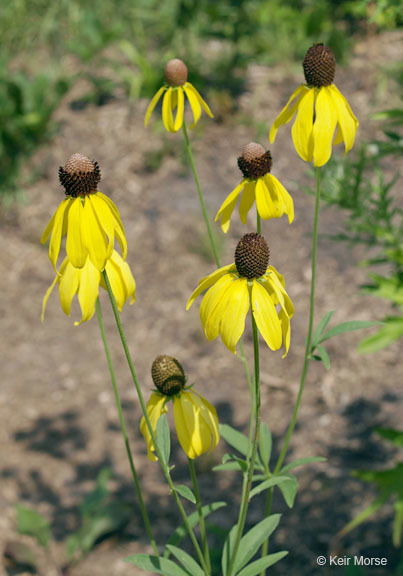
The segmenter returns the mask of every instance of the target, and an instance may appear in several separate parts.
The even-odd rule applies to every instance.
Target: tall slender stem
[[[176,490],[170,474],[168,465],[165,461],[157,443],[156,439],[146,407],[139,383],[128,346],[114,295],[112,291],[109,279],[105,269],[102,273],[111,303],[117,326],[127,361],[136,390],[144,418],[147,426],[160,464],[166,479],[183,519],[184,524],[190,537],[201,565],[206,576],[209,576],[209,571],[205,562],[203,555],[178,494]]]
[[[257,213],[257,233],[261,235],[261,218],[258,212]]]
[[[246,520],[249,502],[249,497],[251,489],[256,459],[259,441],[260,425],[260,371],[259,348],[259,339],[257,326],[251,311],[252,323],[252,327],[254,350],[254,379],[255,387],[254,391],[255,407],[255,427],[252,451],[249,463],[247,457],[248,469],[248,474],[244,482],[241,505],[237,527],[237,532],[231,559],[227,574],[231,576],[235,565],[236,557],[243,532]]]
[[[120,425],[123,436],[132,475],[135,488],[139,501],[140,508],[147,534],[155,554],[159,557],[159,553],[157,545],[152,533],[151,525],[144,501],[138,477],[134,463],[130,446],[119,393],[117,386],[115,374],[104,327],[101,308],[99,299],[96,300],[96,309],[99,326],[103,343],[108,366],[110,373],[115,399],[119,417]]]
[[[203,551],[206,564],[211,573],[211,566],[210,553],[207,539],[205,522],[202,510],[202,506],[198,486],[197,477],[194,463],[192,459],[188,458],[190,474],[192,481],[194,494],[196,499],[196,506],[199,518],[200,529],[202,544]]]
[[[310,357],[313,326],[314,320],[314,313],[316,277],[317,246],[320,199],[321,177],[319,166],[316,170],[316,193],[312,243],[311,278],[310,303],[309,320],[304,359],[298,394],[291,421],[287,431],[284,443],[275,468],[273,474],[277,474],[280,470],[284,460],[292,434],[296,424],[299,409],[305,384],[308,366]],[[270,516],[273,488],[269,488],[266,505],[266,517]],[[268,553],[268,538],[262,546],[262,558]],[[266,570],[263,570],[260,576],[266,576]]]
[[[316,191],[315,208],[313,229],[312,250],[312,260],[311,267],[312,271],[311,278],[310,305],[308,330],[307,334],[304,360],[297,399],[290,424],[286,436],[283,447],[277,462],[274,472],[276,474],[280,469],[284,460],[292,434],[296,424],[299,409],[305,384],[311,350],[312,333],[313,329],[316,280],[317,246],[320,198],[321,178],[320,167],[316,168]]]
[[[213,251],[217,267],[221,267],[220,259],[214,237],[209,220],[207,209],[205,204],[204,197],[200,185],[192,151],[189,139],[185,122],[184,121],[182,126],[186,147],[187,152],[191,166],[200,202],[204,218],[210,241],[211,247]]]

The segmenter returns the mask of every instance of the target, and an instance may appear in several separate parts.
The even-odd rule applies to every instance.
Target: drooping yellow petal
[[[76,198],[71,204],[68,214],[68,225],[66,247],[67,256],[72,265],[76,268],[82,268],[85,264],[88,253],[88,244],[83,236],[83,232],[86,228],[87,223],[83,221],[84,217],[84,207],[81,198]]]
[[[184,115],[184,93],[182,87],[178,87],[176,91],[177,97],[177,111],[175,120],[174,125],[174,131],[176,132],[182,127]]]
[[[255,195],[256,181],[246,181],[244,189],[240,200],[239,209],[239,213],[241,221],[244,225],[247,223],[247,217],[248,213],[252,206],[255,200]]]
[[[299,101],[298,106],[297,116],[292,128],[292,138],[297,152],[304,161],[311,162],[313,158],[313,126],[314,112],[315,88],[305,90]]]
[[[42,244],[46,242],[52,229],[52,233],[49,246],[49,258],[56,272],[57,260],[59,255],[64,221],[68,216],[69,210],[73,201],[69,198],[65,198],[59,206],[44,232],[41,239]]]
[[[199,120],[201,115],[201,106],[198,99],[192,90],[189,89],[186,83],[185,83],[183,87],[184,90],[188,99],[192,110],[194,122],[191,124],[190,129],[193,129]]]
[[[108,238],[108,246],[106,255],[106,259],[110,259],[114,246],[114,242],[115,224],[114,217],[108,205],[103,198],[98,196],[98,194],[93,194],[88,196],[87,200],[91,203],[93,211],[99,224],[100,228]]]
[[[258,328],[267,345],[273,350],[277,350],[281,347],[282,339],[282,335],[281,324],[274,305],[266,290],[262,287],[258,281],[254,280],[253,282],[251,294],[252,308],[252,312]]]
[[[182,448],[189,458],[193,459],[208,451],[212,450],[218,441],[217,437],[218,429],[218,420],[215,410],[206,400],[202,400],[200,396],[190,391],[185,390],[173,398],[175,425],[179,441]],[[214,421],[216,418],[217,424]]]
[[[167,409],[165,405],[166,397],[158,393],[152,393],[152,394],[147,404],[146,408],[154,435],[156,434],[157,423],[162,414],[167,412]],[[158,460],[154,453],[155,449],[144,415],[140,424],[140,430],[146,441],[148,452],[148,458],[152,461]]]
[[[201,279],[198,286],[194,291],[190,297],[188,301],[186,306],[186,310],[188,310],[195,300],[202,292],[206,290],[216,282],[223,276],[228,273],[237,271],[235,264],[231,264],[220,268],[208,276]]]
[[[200,306],[200,318],[206,336],[209,341],[213,340],[218,336],[222,317],[221,308],[221,304],[226,292],[235,279],[233,274],[226,274],[219,279],[207,292],[204,296]]]
[[[59,280],[59,297],[62,309],[64,313],[68,316],[70,316],[71,303],[74,297],[77,292],[79,285],[80,273],[83,268],[81,269],[73,267],[70,262],[66,258],[66,266]]]
[[[215,220],[216,221],[221,217],[221,227],[225,234],[228,230],[230,225],[230,219],[235,206],[239,195],[247,182],[244,178],[239,185],[229,194],[221,206],[216,215]]]
[[[282,328],[285,351],[282,357],[284,359],[287,355],[289,350],[290,344],[291,331],[290,326],[290,319],[289,317],[283,309],[282,308],[279,312],[279,320],[280,318]]]
[[[281,125],[288,123],[292,118],[296,110],[303,95],[309,90],[306,86],[302,85],[297,88],[292,95],[287,103],[278,116],[275,120],[270,130],[269,138],[272,144],[275,140],[278,129]],[[296,101],[291,104],[294,99]]]
[[[331,155],[332,149],[332,144],[337,122],[336,110],[333,103],[328,87],[322,87],[319,91],[315,105],[315,119],[313,127],[314,155],[313,153],[314,167],[320,167],[327,163]]]
[[[204,101],[199,92],[195,89],[193,85],[188,82],[187,81],[184,85],[184,87],[185,87],[195,95],[202,107],[209,117],[213,118],[214,117],[209,107],[205,101]]]
[[[257,210],[261,218],[265,220],[272,218],[277,218],[280,214],[278,209],[273,202],[269,191],[262,177],[256,181],[256,188],[255,192],[256,196],[256,202]]]
[[[221,301],[219,311],[216,313],[221,315],[221,320],[219,330],[223,342],[232,353],[236,355],[236,345],[244,332],[246,316],[249,308],[249,293],[246,278],[239,278],[231,284]]]
[[[97,192],[97,196],[105,201],[109,207],[113,216],[114,222],[114,231],[117,238],[122,251],[122,256],[125,261],[127,254],[127,242],[123,226],[118,209],[112,200],[100,192]]]
[[[78,325],[84,322],[90,320],[95,312],[95,304],[99,294],[100,272],[91,262],[90,258],[88,258],[87,263],[80,271],[78,293],[78,298],[82,314],[82,317],[80,321],[73,324]]]
[[[294,206],[293,201],[290,195],[283,185],[279,181],[276,177],[270,174],[266,174],[264,178],[265,182],[270,194],[273,196],[274,195],[280,200],[282,205],[281,214],[286,213],[288,216],[289,223],[292,223],[294,216]]]
[[[358,126],[358,121],[352,111],[347,101],[339,91],[335,85],[331,85],[327,89],[337,115],[337,125],[338,131],[334,143],[335,145],[344,140],[345,145],[345,154],[353,147]]]
[[[166,130],[170,132],[174,132],[174,124],[172,112],[172,87],[169,87],[165,93],[163,98],[162,115],[163,122]]]
[[[135,292],[136,284],[128,264],[124,262],[120,255],[114,250],[111,257],[107,262],[105,268],[108,275],[113,293],[117,302],[118,307],[120,312],[127,299],[131,298],[130,304],[134,303],[135,299]],[[101,285],[105,290],[106,288],[102,275],[101,278]]]
[[[284,287],[284,278],[273,266],[269,266],[268,271],[264,277],[268,279],[268,283],[272,288],[277,296],[282,307],[290,318],[294,315],[294,307],[290,298]]]
[[[43,299],[42,306],[41,320],[42,324],[44,322],[45,312],[46,306],[50,296],[58,280],[59,276],[57,274],[56,276],[50,287],[47,290],[45,295]]]
[[[163,93],[167,88],[166,86],[162,86],[153,97],[149,104],[149,105],[146,112],[144,123],[145,126],[147,126],[151,117],[152,113],[154,110],[157,104]]]
[[[84,245],[94,266],[100,271],[104,269],[109,250],[107,237],[101,226],[94,210],[92,202],[90,198],[86,198],[83,208],[81,226],[81,231]]]

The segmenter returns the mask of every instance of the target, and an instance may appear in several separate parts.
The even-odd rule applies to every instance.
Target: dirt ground
[[[79,111],[71,106],[77,95],[73,90],[56,114],[61,128],[52,143],[35,154],[34,168],[41,177],[26,190],[26,203],[2,215],[0,232],[1,326],[0,448],[1,452],[0,549],[10,540],[17,540],[15,504],[22,503],[33,507],[50,519],[55,537],[52,553],[58,564],[63,565],[65,539],[79,525],[78,507],[84,495],[93,488],[97,474],[105,465],[113,469],[112,489],[132,508],[131,520],[120,537],[103,541],[85,560],[69,571],[69,576],[98,576],[142,573],[122,560],[130,554],[150,551],[136,501],[96,318],[76,328],[72,322],[80,316],[76,306],[70,319],[62,313],[56,290],[48,305],[45,323],[40,322],[41,301],[54,276],[45,248],[38,243],[41,233],[63,196],[57,177],[58,166],[76,151],[98,160],[103,174],[100,190],[111,197],[120,209],[129,244],[128,260],[138,285],[135,305],[125,306],[122,317],[144,395],[148,398],[151,387],[150,367],[154,357],[161,353],[176,356],[183,364],[191,381],[217,408],[220,420],[246,431],[248,419],[248,391],[240,363],[219,340],[209,343],[202,333],[197,304],[185,313],[185,303],[200,278],[216,267],[204,255],[205,236],[196,191],[187,163],[168,153],[156,171],[147,170],[149,157],[162,149],[161,131],[154,127],[161,123],[155,114],[152,130],[142,127],[147,101],[139,102],[132,113],[124,100],[116,99],[101,107],[89,106]],[[371,431],[376,425],[402,427],[402,377],[399,342],[371,356],[360,356],[355,349],[363,334],[350,334],[330,340],[327,347],[333,365],[328,373],[321,365],[311,364],[298,424],[288,457],[325,456],[327,463],[307,466],[297,472],[300,488],[293,511],[286,509],[277,492],[273,510],[284,514],[272,540],[272,550],[290,549],[289,555],[269,572],[274,576],[300,576],[345,574],[343,567],[317,567],[316,556],[331,553],[336,532],[375,497],[372,488],[350,477],[352,469],[388,467],[396,454]],[[261,345],[262,416],[273,432],[275,454],[279,451],[295,400],[303,358],[308,309],[313,198],[305,193],[307,167],[293,149],[288,126],[282,128],[273,147],[273,172],[289,190],[294,199],[296,219],[290,227],[285,219],[263,223],[263,233],[270,246],[272,263],[285,275],[287,289],[295,305],[290,353],[286,359]],[[251,66],[248,72],[248,91],[240,98],[237,118],[220,124],[204,119],[191,136],[201,181],[211,216],[241,178],[235,161],[243,146],[254,138],[256,124],[269,125],[301,78],[301,72]],[[360,248],[350,250],[323,235],[341,230],[344,215],[338,210],[321,209],[316,318],[335,309],[334,321],[382,319],[390,310],[388,304],[360,293],[359,286],[367,279],[367,271],[356,267],[364,253]],[[402,34],[388,33],[357,43],[349,68],[337,70],[336,82],[361,121],[357,141],[381,134],[370,113],[397,103],[397,96],[381,89],[381,69],[401,54]],[[157,465],[148,461],[139,429],[140,411],[105,293],[101,293],[101,302],[134,454],[157,541],[162,545],[180,520]],[[337,546],[340,554],[388,558],[387,569],[367,569],[370,575],[394,574],[400,556],[391,544],[392,508],[386,506],[380,515],[346,537]],[[223,440],[213,454],[197,461],[203,502],[228,499],[226,511],[210,518],[226,528],[236,520],[240,490],[238,476],[211,472],[210,467],[220,461],[227,448]],[[254,229],[254,209],[245,228],[234,218],[223,244],[222,263],[231,263],[239,236]],[[174,440],[175,481],[188,482],[186,463]],[[249,524],[259,521],[263,500],[255,499],[250,509]],[[171,150],[183,150],[180,134],[163,136]],[[50,561],[42,558],[44,576],[56,575]],[[247,353],[252,358],[250,331],[245,338]],[[398,167],[388,162],[389,176]]]

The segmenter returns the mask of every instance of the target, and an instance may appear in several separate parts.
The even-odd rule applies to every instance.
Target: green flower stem
[[[188,458],[190,474],[192,481],[194,494],[196,499],[196,504],[197,510],[199,517],[200,530],[205,561],[209,571],[211,574],[211,566],[210,553],[206,533],[206,529],[204,517],[202,511],[202,507],[198,485],[196,472],[194,462],[192,459]]]
[[[157,545],[152,533],[151,524],[145,505],[140,485],[139,480],[133,460],[121,403],[114,370],[107,341],[103,321],[101,308],[99,298],[96,299],[96,309],[98,321],[107,361],[111,377],[115,398],[117,408],[119,416],[120,425],[124,440],[131,471],[135,488],[139,501],[139,503],[146,531],[155,554],[159,557],[159,553]]]
[[[257,213],[257,233],[261,235],[261,218],[258,212]]]
[[[316,168],[316,191],[315,208],[313,229],[312,250],[312,260],[311,267],[312,271],[311,280],[310,306],[308,332],[307,333],[304,361],[298,394],[292,417],[281,452],[274,471],[274,475],[278,473],[283,463],[292,434],[296,424],[299,409],[305,384],[309,361],[310,360],[312,337],[314,318],[315,289],[316,283],[316,269],[317,251],[318,229],[321,181],[320,167]]]
[[[237,533],[227,575],[232,576],[236,558],[244,528],[246,520],[249,502],[249,497],[251,489],[259,441],[260,425],[261,414],[260,413],[260,371],[259,348],[259,337],[256,322],[251,312],[254,350],[254,385],[255,383],[254,395],[255,405],[254,409],[255,413],[255,427],[252,451],[249,460],[249,453],[247,457],[247,465],[248,474],[244,478],[243,490],[240,511],[237,526]]]
[[[218,268],[221,267],[220,260],[212,229],[211,228],[203,194],[201,190],[193,155],[192,150],[189,139],[185,122],[183,122],[182,128],[185,141],[186,147],[187,152],[191,166],[198,194],[204,218],[215,259]]]
[[[305,384],[311,349],[311,345],[314,317],[315,288],[316,284],[316,270],[317,248],[320,197],[321,175],[319,166],[316,171],[316,192],[312,247],[312,261],[311,266],[312,272],[311,281],[310,304],[309,321],[303,367],[297,399],[290,424],[286,434],[285,440],[275,468],[273,474],[276,475],[280,470],[284,460],[292,434],[296,424],[299,409]],[[273,488],[270,488],[267,495],[266,510],[266,518],[270,515],[273,492]],[[269,543],[268,538],[262,546],[262,557],[267,555]],[[266,576],[266,570],[263,570],[260,576]]]
[[[105,269],[102,273],[111,303],[117,326],[127,361],[136,390],[142,411],[144,417],[160,464],[170,489],[183,519],[184,524],[190,537],[201,565],[206,576],[210,574],[204,559],[203,555],[178,494],[176,490],[172,479],[170,475],[168,464],[164,461],[163,456],[159,448],[148,414],[137,376],[135,370],[124,332],[116,302],[106,270]]]
[[[208,234],[212,250],[213,251],[217,267],[221,268],[221,263],[213,232],[211,228],[203,193],[202,192],[196,168],[192,150],[185,122],[183,122],[182,128],[186,146],[186,148],[193,174],[202,210],[204,219]],[[245,353],[242,341],[240,339],[239,344],[239,348],[241,355],[241,359],[243,363],[246,376],[250,390],[253,388],[253,384],[250,375]]]

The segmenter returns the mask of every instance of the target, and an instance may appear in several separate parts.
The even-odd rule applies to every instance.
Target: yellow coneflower
[[[64,187],[67,198],[62,201],[46,228],[40,242],[45,243],[50,235],[49,252],[49,258],[57,271],[57,262],[60,251],[62,237],[66,235],[66,249],[68,261],[74,268],[82,268],[86,265],[87,256],[98,270],[102,271],[114,248],[114,242],[115,236],[120,244],[124,261],[127,254],[127,243],[123,227],[117,207],[109,198],[96,189],[101,177],[98,163],[80,154],[74,154],[67,161],[64,167],[59,167],[59,180]]]
[[[270,141],[274,142],[279,127],[289,122],[296,112],[296,119],[292,128],[292,136],[295,148],[302,159],[308,162],[314,161],[314,166],[318,167],[327,163],[331,155],[333,140],[335,145],[345,142],[345,154],[353,147],[357,130],[359,124],[347,101],[337,88],[333,82],[335,74],[336,62],[332,50],[322,44],[316,44],[309,49],[304,58],[303,65],[306,83],[295,90],[288,102],[274,122],[270,131]]]
[[[153,111],[161,97],[164,93],[162,108],[162,117],[164,125],[167,131],[172,132],[176,132],[180,130],[182,126],[184,118],[184,104],[186,95],[192,110],[194,121],[190,128],[193,128],[199,120],[201,115],[201,109],[203,108],[207,115],[213,118],[213,115],[209,107],[192,84],[187,81],[188,71],[186,66],[182,60],[178,59],[172,59],[166,64],[164,73],[166,82],[157,92],[152,99],[147,109],[145,119],[145,126],[147,126]],[[176,111],[176,116],[174,120],[175,109]]]
[[[207,340],[213,340],[220,334],[222,341],[232,353],[236,354],[236,346],[244,331],[246,317],[250,304],[257,327],[266,343],[273,350],[279,349],[284,341],[285,352],[283,358],[287,355],[290,344],[290,320],[294,313],[293,305],[285,289],[284,278],[273,266],[269,265],[270,251],[265,239],[257,233],[243,235],[237,246],[235,253],[235,263],[220,268],[208,276],[202,279],[188,301],[186,309],[190,308],[196,298],[207,289],[200,306],[200,317]],[[275,307],[279,305],[279,312]]]
[[[284,213],[288,215],[289,224],[294,220],[294,207],[292,198],[276,177],[271,174],[272,158],[270,152],[265,150],[262,145],[252,142],[244,147],[241,155],[238,159],[238,165],[244,177],[240,184],[230,193],[220,208],[214,220],[221,218],[221,226],[224,232],[228,231],[230,224],[230,218],[240,195],[239,213],[242,223],[246,224],[248,213],[256,199],[257,214],[264,220],[281,217]]]
[[[73,298],[77,293],[82,315],[82,319],[74,325],[78,325],[91,319],[95,311],[95,305],[99,292],[99,286],[106,288],[102,274],[92,263],[88,256],[85,265],[81,268],[74,267],[67,257],[63,262],[53,282],[47,291],[43,300],[42,313],[41,319],[43,323],[47,302],[55,286],[59,284],[59,295],[61,307],[65,314],[69,316]],[[105,267],[119,311],[121,311],[125,302],[130,299],[131,305],[135,300],[135,282],[129,266],[114,249],[110,257],[107,261]]]
[[[164,355],[156,357],[152,366],[152,379],[158,391],[153,392],[147,404],[147,412],[155,435],[157,423],[162,414],[166,413],[168,402],[172,399],[174,415],[175,426],[181,447],[189,458],[193,459],[206,452],[211,451],[217,446],[219,439],[218,417],[215,408],[204,398],[190,387],[186,387],[186,377],[182,366],[176,359],[169,356]],[[151,436],[144,417],[141,419],[140,429],[147,443],[149,459],[153,461],[157,460]]]

